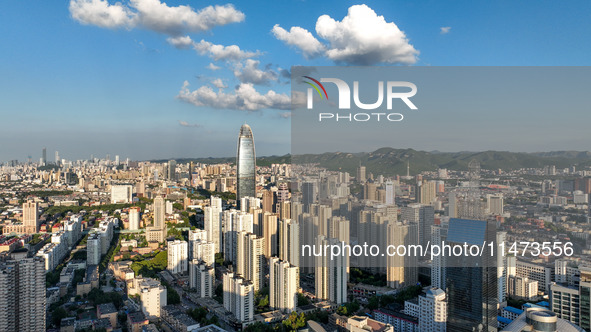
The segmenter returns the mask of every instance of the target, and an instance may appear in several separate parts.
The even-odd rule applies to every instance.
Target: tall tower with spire
[[[252,131],[249,125],[245,123],[245,124],[241,126],[238,140],[236,164],[237,164],[237,170],[236,174],[237,180],[237,194],[236,196],[237,204],[239,204],[242,197],[256,197],[256,160],[254,140]]]

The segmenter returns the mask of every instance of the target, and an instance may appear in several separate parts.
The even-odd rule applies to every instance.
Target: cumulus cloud
[[[211,107],[218,109],[231,109],[238,110],[255,111],[263,109],[290,109],[290,97],[284,94],[280,94],[270,89],[266,94],[259,93],[251,83],[242,83],[236,87],[233,92],[227,93],[222,90],[216,92],[209,86],[202,86],[192,92],[189,88],[189,83],[185,81],[177,97],[179,99],[197,106]]]
[[[317,40],[308,30],[300,27],[292,27],[288,32],[277,24],[271,30],[275,37],[289,45],[300,49],[306,58],[312,58],[321,55],[325,50],[324,45]]]
[[[221,89],[227,88],[227,85],[219,78],[212,80],[212,83],[216,88]]]
[[[260,61],[255,60],[251,59],[247,59],[244,63],[239,63],[235,66],[234,73],[235,77],[243,83],[250,83],[262,85],[270,83],[272,81],[277,81],[279,76],[277,72],[270,68],[270,64],[263,70],[259,69]]]
[[[179,125],[185,127],[190,127],[199,128],[203,126],[199,124],[192,124],[185,121],[183,121],[179,120]]]
[[[188,36],[178,36],[176,37],[171,37],[167,38],[167,42],[176,48],[181,49],[186,49],[190,48],[193,44],[193,40]]]
[[[173,36],[178,36],[187,32],[201,32],[209,30],[216,26],[220,26],[232,23],[242,22],[246,16],[231,4],[223,5],[209,6],[199,10],[195,10],[191,7],[186,5],[170,6],[159,0],[130,0],[127,5],[118,2],[110,4],[108,0],[70,0],[69,10],[73,18],[80,23],[109,28],[117,28],[124,27],[129,28],[140,27]]]
[[[244,59],[253,57],[258,55],[258,52],[250,52],[241,50],[239,46],[235,45],[223,46],[202,40],[197,43],[193,43],[193,47],[199,54],[203,55],[207,55],[216,61],[224,60],[231,61],[238,61]]]
[[[446,26],[448,27],[440,27],[440,33],[442,34],[446,34],[450,32],[451,28],[452,27]]]
[[[211,70],[213,71],[221,69],[221,67],[214,65],[216,64],[210,63],[206,68]]]
[[[358,65],[368,65],[380,63],[414,64],[419,53],[410,43],[404,32],[400,30],[394,22],[387,22],[383,16],[378,16],[368,5],[356,5],[349,8],[348,13],[342,21],[338,21],[327,15],[323,15],[318,18],[315,29],[319,37],[326,41],[324,45],[307,30],[299,27],[292,27],[289,32],[277,25],[273,27],[272,31],[276,38],[300,49],[306,57],[324,56],[338,63],[344,63]]]
[[[112,5],[105,0],[70,0],[69,9],[73,19],[83,24],[90,25],[95,25],[99,27],[108,28],[133,27],[136,23],[136,13],[132,12],[129,8],[118,2]]]

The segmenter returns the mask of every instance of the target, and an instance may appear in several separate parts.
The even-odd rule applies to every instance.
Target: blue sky
[[[392,40],[400,37],[398,43],[375,51],[382,57],[362,64],[378,65],[451,66],[590,65],[591,3],[584,1],[559,2],[541,1],[312,1],[247,1],[237,2],[167,1],[165,7],[157,0],[125,0],[119,5],[112,1],[79,0],[71,2],[27,1],[3,1],[0,5],[0,112],[2,119],[0,160],[25,159],[29,155],[38,161],[42,147],[47,146],[49,157],[56,149],[66,159],[80,159],[107,154],[141,160],[180,157],[233,156],[235,152],[238,129],[246,121],[253,127],[258,155],[284,154],[290,152],[290,122],[282,95],[289,96],[289,81],[281,76],[282,71],[294,65],[360,64],[366,55],[356,47],[359,40],[330,40],[330,32],[321,33],[316,29],[319,16],[326,15],[339,23],[346,17],[351,6],[364,4],[387,24],[395,23]],[[258,94],[254,100],[264,100],[270,104],[236,105],[232,96],[239,84],[248,85]],[[309,40],[281,38],[274,29],[276,24],[288,33],[293,26],[307,30],[312,36]],[[242,52],[216,61],[212,45],[236,45]],[[190,98],[189,93],[208,86],[212,93],[222,93],[229,101],[223,102],[219,95],[204,101],[202,93]],[[335,55],[330,51],[339,51],[331,42],[352,46],[352,53]],[[454,151],[453,147],[428,146],[415,141],[413,148]],[[407,48],[405,57],[394,58],[382,55],[398,48]],[[187,38],[183,50],[173,45],[172,38]],[[122,5],[124,17],[110,10]],[[199,11],[210,6],[210,14],[198,16]],[[520,150],[539,150],[539,146],[531,145]],[[301,48],[307,45],[316,45],[315,50]],[[262,98],[271,90],[276,96]],[[218,83],[226,87],[221,89],[211,86]],[[211,63],[221,69],[207,69]],[[246,67],[253,69],[247,78]],[[310,43],[294,45],[290,41]]]

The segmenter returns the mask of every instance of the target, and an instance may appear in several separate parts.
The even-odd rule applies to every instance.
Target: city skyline
[[[200,156],[228,156],[234,144],[230,133],[245,120],[257,129],[259,155],[282,155],[289,152],[289,114],[281,98],[254,105],[231,104],[236,95],[234,87],[251,84],[261,97],[272,91],[279,96],[289,96],[288,71],[292,65],[353,65],[362,64],[416,66],[482,65],[487,66],[512,65],[588,65],[589,40],[580,37],[591,31],[591,23],[582,13],[591,12],[591,4],[582,1],[566,7],[549,2],[536,3],[535,7],[503,1],[488,4],[400,3],[394,6],[378,1],[366,1],[362,13],[379,19],[383,15],[384,28],[389,27],[406,52],[404,58],[371,58],[357,47],[368,40],[351,35],[348,53],[334,56],[331,36],[321,29],[327,15],[339,24],[347,18],[354,22],[359,17],[349,12],[357,3],[328,2],[308,8],[297,1],[281,3],[272,17],[256,3],[219,3],[230,12],[229,17],[198,26],[188,21],[165,21],[166,14],[184,12],[194,15],[209,6],[194,3],[190,9],[181,1],[164,3],[150,0],[117,3],[96,0],[96,6],[85,11],[88,1],[74,1],[57,6],[42,1],[31,7],[19,2],[2,3],[4,16],[0,28],[5,31],[0,40],[7,48],[0,65],[6,79],[0,82],[0,107],[7,129],[0,134],[0,138],[9,143],[0,153],[0,160],[25,160],[28,155],[35,156],[41,144],[52,145],[67,159],[84,159],[92,150],[95,155],[118,154],[138,160]],[[424,142],[414,142],[413,149],[446,150],[447,146],[431,146]],[[195,99],[201,88],[218,95],[213,99]],[[541,150],[544,144],[533,139],[523,151]],[[310,44],[299,44],[294,41],[295,32],[302,32]],[[129,15],[121,18],[112,17],[119,7]],[[545,47],[548,37],[555,47]],[[221,45],[225,53],[213,53]],[[147,8],[153,8],[153,15],[149,17]],[[342,23],[338,29],[348,30]]]

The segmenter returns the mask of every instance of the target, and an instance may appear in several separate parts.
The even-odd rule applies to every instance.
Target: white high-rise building
[[[242,323],[252,321],[254,313],[254,288],[251,282],[231,272],[226,272],[223,276],[223,304],[225,309],[233,313],[233,314],[238,321]]]
[[[263,250],[264,239],[253,233],[248,233],[243,231],[238,233],[237,259],[236,266],[237,273],[252,282],[255,292],[264,287],[264,272],[265,260]]]
[[[291,265],[300,267],[300,232],[299,221],[290,219],[285,219],[280,221],[279,234],[279,258],[284,261],[290,262]]]
[[[215,262],[215,256],[214,243],[209,241],[201,240],[197,240],[195,241],[191,241],[189,242],[191,249],[189,252],[188,260],[196,259],[203,262],[208,266],[214,266]]]
[[[298,267],[291,266],[289,262],[283,261],[276,257],[272,257],[269,262],[270,280],[270,307],[287,313],[295,311],[297,304]]]
[[[434,287],[429,289],[423,294],[419,296],[419,331],[442,332],[446,332],[447,314],[447,310],[446,295],[444,291],[438,288]]]
[[[158,195],[154,200],[154,222],[153,224],[155,229],[163,229],[165,225],[165,219],[166,209],[165,200],[162,196]]]
[[[441,255],[437,255],[432,258],[431,273],[431,285],[438,288],[445,289],[445,271],[444,267],[443,258]],[[442,223],[439,225],[433,225],[431,228],[431,242],[433,245],[437,245],[441,246],[443,240],[446,236],[447,232],[446,224]]]
[[[385,203],[388,205],[394,205],[395,203],[395,186],[393,182],[391,181],[387,181],[385,184],[386,198]]]
[[[150,278],[135,279],[133,283],[137,283],[137,291],[139,292],[141,309],[146,316],[150,318],[156,317],[160,317],[161,308],[167,305],[167,289],[158,280]]]
[[[139,230],[140,228],[140,211],[141,211],[139,207],[131,207],[129,210],[129,229],[132,230]]]
[[[132,201],[133,190],[133,186],[131,185],[112,185],[111,188],[111,204],[124,203],[131,203]]]
[[[328,300],[337,304],[341,304],[347,302],[347,282],[348,278],[347,269],[347,261],[344,255],[340,255],[331,259],[331,255],[320,255],[315,258],[315,289],[317,298]],[[329,239],[324,236],[318,236],[317,245],[318,248],[324,248],[325,245],[333,246],[339,244],[338,240],[333,238]]]
[[[202,298],[207,297],[211,298],[213,296],[213,292],[215,280],[215,271],[213,266],[208,265],[202,261],[198,259],[194,259],[189,262],[189,282],[190,288],[195,289],[197,296]]]
[[[168,265],[167,270],[171,273],[176,274],[180,274],[188,272],[188,245],[186,241],[175,240],[173,241],[168,241],[167,251],[168,253]]]
[[[221,198],[216,197],[212,196],[210,199],[210,206],[204,207],[204,228],[207,233],[207,240],[214,243],[215,247],[215,253],[223,252],[221,245],[222,245],[222,205]]]
[[[237,254],[236,250],[237,246],[237,236],[238,232],[244,231],[248,233],[253,233],[253,218],[252,214],[233,210],[228,210],[223,212],[224,240],[224,259],[232,262],[236,265],[236,260]]]

